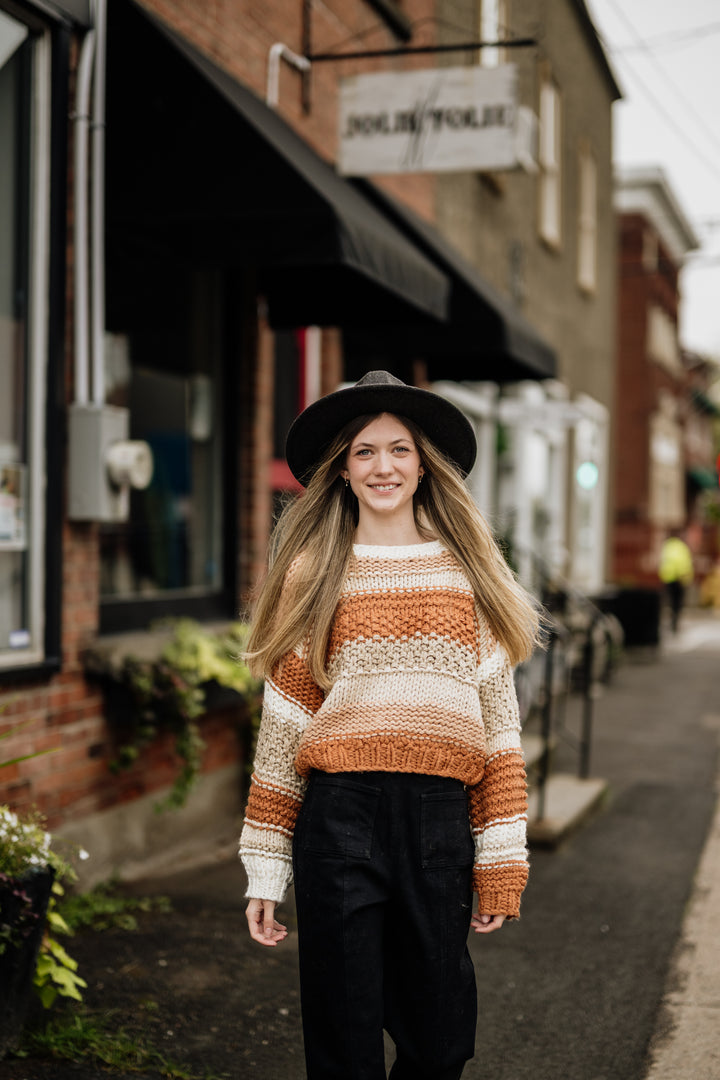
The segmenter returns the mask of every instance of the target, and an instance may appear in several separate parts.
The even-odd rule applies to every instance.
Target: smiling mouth
[[[370,485],[373,490],[380,492],[386,492],[394,490],[401,485],[398,484],[388,484],[384,485]]]

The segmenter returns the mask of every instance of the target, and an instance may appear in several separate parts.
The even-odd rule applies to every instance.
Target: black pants
[[[388,773],[314,773],[294,832],[294,868],[299,937],[300,982],[308,1080],[385,1080],[383,1027],[389,1032],[398,1049],[390,1080],[459,1080],[465,1061],[473,1056],[476,1021],[475,977],[467,946],[472,900],[471,868],[474,854],[464,787],[460,781],[421,775]]]
[[[680,617],[684,603],[685,589],[683,584],[679,580],[666,583],[666,592],[670,608],[671,622],[671,628],[674,633],[678,630]]]

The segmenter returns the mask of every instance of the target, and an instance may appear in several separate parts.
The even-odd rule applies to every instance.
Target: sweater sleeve
[[[476,847],[473,883],[479,898],[479,912],[486,914],[501,914],[511,918],[519,916],[520,899],[528,877],[527,838],[527,796],[525,768],[520,738],[520,718],[512,671],[506,652],[488,632],[486,636],[487,647],[481,648],[478,671],[478,687],[486,740],[486,763],[482,780],[470,790],[470,819]]]
[[[323,694],[310,674],[302,651],[298,649],[286,655],[266,681],[262,715],[244,824],[240,839],[240,855],[248,877],[247,897],[282,902],[292,879],[292,841],[295,824],[308,783],[295,772],[294,763],[301,737],[308,722],[323,702]]]

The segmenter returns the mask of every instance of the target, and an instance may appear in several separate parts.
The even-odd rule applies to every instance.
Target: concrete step
[[[545,786],[543,814],[540,818],[540,794],[536,787],[529,792],[528,831],[529,843],[542,846],[555,847],[594,810],[598,807],[608,791],[607,781],[598,778],[581,779],[569,774],[556,773],[549,778]]]

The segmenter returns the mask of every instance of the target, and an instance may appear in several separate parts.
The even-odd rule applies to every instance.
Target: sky
[[[720,5],[717,0],[623,0],[585,0],[624,98],[614,106],[614,155],[617,166],[659,166],[699,240],[701,248],[687,257],[681,277],[680,337],[682,346],[720,360]]]

